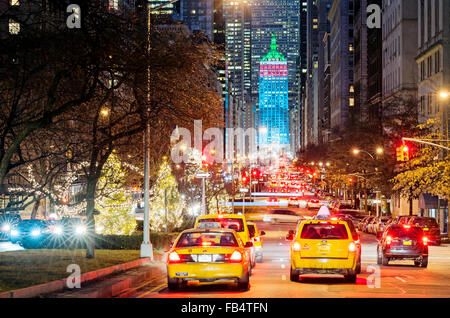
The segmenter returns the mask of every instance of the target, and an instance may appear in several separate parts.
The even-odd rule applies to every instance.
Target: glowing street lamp
[[[440,91],[439,95],[441,99],[446,99],[450,96],[450,92],[446,91]]]
[[[383,154],[384,150],[382,149],[384,148],[378,147],[376,151],[378,155],[379,154]]]

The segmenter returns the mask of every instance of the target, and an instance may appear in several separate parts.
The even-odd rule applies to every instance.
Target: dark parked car
[[[387,266],[390,260],[401,259],[413,259],[415,266],[427,267],[428,261],[428,239],[421,227],[410,225],[391,225],[383,234],[383,235],[377,246],[377,263]]]
[[[361,222],[358,227],[360,231],[365,232],[367,232],[367,228],[369,224],[374,218],[374,216],[369,216],[367,217],[361,221]]]
[[[0,241],[6,241],[10,240],[10,232],[21,222],[21,218],[19,214],[15,213],[9,213],[5,214],[0,214]]]
[[[387,227],[389,223],[390,221],[391,223],[392,218],[387,216],[383,216],[378,218],[377,217],[377,222],[374,226],[374,234],[378,237],[376,238],[381,237],[384,231]]]
[[[22,220],[15,228],[11,230],[11,242],[15,244],[19,244],[26,248],[43,248],[47,246],[50,241],[52,234],[51,228],[49,223],[45,221],[32,219],[33,220]]]
[[[428,238],[429,243],[432,243],[429,245],[440,245],[441,241],[440,228],[435,218],[427,217],[419,217],[415,216],[410,219],[408,223],[410,225],[420,226]]]

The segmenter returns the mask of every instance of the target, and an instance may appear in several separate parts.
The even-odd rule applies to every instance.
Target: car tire
[[[171,291],[175,291],[179,289],[180,288],[180,284],[177,278],[170,278],[168,275],[167,279],[168,283],[168,289]]]
[[[382,255],[382,265],[384,266],[388,266],[389,260],[388,256],[387,258],[383,253]]]
[[[351,283],[356,283],[357,278],[357,274],[355,273],[353,274],[345,275],[344,277],[346,282]]]
[[[414,261],[414,266],[416,267],[420,267],[421,265],[421,261],[416,259]]]
[[[299,282],[299,276],[300,274],[298,270],[293,270],[291,266],[290,273],[290,280],[293,282]]]
[[[357,262],[356,269],[355,268],[356,274],[360,274],[361,272],[361,261],[360,258]]]
[[[249,265],[249,269],[246,273],[242,278],[238,279],[238,284],[237,282],[238,288],[238,289],[248,291],[250,287],[250,283],[249,278],[251,269]]]
[[[428,262],[428,255],[427,257],[423,257],[420,265],[422,266],[420,267],[427,268]]]
[[[380,265],[382,264],[382,256],[379,249],[377,249],[377,264]]]

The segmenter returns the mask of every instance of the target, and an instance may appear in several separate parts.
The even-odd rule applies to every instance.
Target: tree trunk
[[[87,233],[86,252],[86,258],[95,258],[95,221],[94,216],[95,200],[96,180],[88,180],[87,184],[86,197],[86,203],[87,201],[86,210]]]
[[[409,198],[409,216],[412,216],[413,214],[413,199],[411,198]]]
[[[30,218],[31,219],[36,219],[37,213],[40,205],[40,201],[38,199],[34,204]]]

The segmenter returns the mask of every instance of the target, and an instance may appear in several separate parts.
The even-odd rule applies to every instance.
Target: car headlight
[[[53,229],[53,234],[60,235],[63,233],[63,227],[61,226],[55,226]]]
[[[10,236],[18,236],[19,234],[20,233],[16,230],[11,230],[10,234],[12,235]]]
[[[8,224],[3,224],[1,228],[2,232],[9,232],[11,228],[12,227]]]
[[[76,226],[75,230],[75,234],[80,235],[84,235],[86,232],[87,231],[86,226],[82,225],[77,225],[79,226]]]
[[[31,236],[36,237],[40,235],[41,234],[41,230],[39,229],[35,229],[31,231]]]

